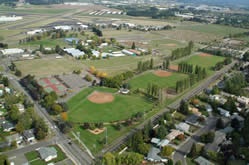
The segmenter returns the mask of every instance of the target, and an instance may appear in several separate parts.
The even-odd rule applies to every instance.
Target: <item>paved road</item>
[[[126,143],[130,136],[132,136],[138,130],[139,130],[143,129],[146,124],[150,121],[154,122],[155,121],[163,114],[166,112],[170,111],[170,109],[175,109],[179,107],[181,100],[187,100],[196,95],[200,93],[205,89],[211,84],[218,79],[234,66],[237,62],[238,61],[233,61],[232,63],[226,66],[219,71],[218,71],[213,75],[202,82],[201,84],[190,91],[186,93],[186,94],[176,101],[168,106],[168,108],[166,108],[156,114],[150,118],[145,120],[145,121],[129,132],[119,138],[107,147],[100,152],[99,155],[100,157],[103,153],[115,151],[119,149],[120,145]]]
[[[2,65],[4,66],[5,70],[4,74],[9,78],[10,84],[19,91],[25,94],[32,103],[34,103],[34,107],[37,114],[44,119],[50,129],[55,136],[50,140],[55,140],[56,142],[62,149],[73,162],[78,165],[89,165],[93,163],[93,161],[91,157],[85,152],[80,149],[76,144],[72,142],[72,144],[68,144],[68,137],[60,132],[53,121],[50,116],[44,108],[43,108],[35,101],[32,98],[24,89],[19,83],[17,78],[14,76],[8,73],[8,69],[6,68],[6,64],[8,63],[7,59],[3,60],[2,61]],[[18,155],[18,153],[23,152],[24,154],[25,150],[27,152],[34,149],[36,147],[41,146],[45,146],[49,145],[52,141],[43,141],[45,142],[40,142],[35,145],[30,145],[25,147],[21,149],[14,150],[10,152],[7,153],[8,156]]]

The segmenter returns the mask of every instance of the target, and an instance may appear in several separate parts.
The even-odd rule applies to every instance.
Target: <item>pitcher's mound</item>
[[[204,57],[209,57],[213,55],[206,53],[202,53],[200,54],[199,55],[199,56]]]
[[[101,104],[105,103],[109,103],[113,101],[114,100],[114,96],[110,93],[107,93],[94,91],[91,95],[88,96],[88,100],[94,103]]]
[[[161,70],[156,70],[158,71],[154,71],[154,73],[156,76],[163,77],[167,77],[172,75],[172,73],[170,72],[165,71]]]

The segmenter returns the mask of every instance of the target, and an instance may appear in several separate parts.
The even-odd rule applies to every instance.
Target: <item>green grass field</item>
[[[32,60],[16,61],[15,63],[18,69],[20,69],[22,73],[24,76],[29,74],[34,75],[38,77],[42,77],[52,75],[56,75],[66,73],[71,73],[75,70],[82,69],[86,68],[82,64],[75,60],[70,58],[67,58],[66,56],[62,59],[53,59],[49,58],[45,59],[36,59]]]
[[[148,56],[134,57],[130,56],[118,57],[113,57],[109,59],[95,60],[86,60],[82,61],[83,64],[89,67],[92,66],[96,67],[98,70],[107,72],[108,75],[111,76],[124,72],[124,71],[133,70],[137,68],[137,63],[140,61],[150,60],[153,57],[150,55],[146,55]],[[152,59],[154,59],[154,63],[157,63],[159,58],[160,57],[156,57]]]
[[[132,89],[141,88],[147,88],[148,83],[152,83],[156,84],[160,87],[167,88],[174,88],[177,81],[181,80],[187,77],[187,75],[186,74],[176,73],[172,73],[172,75],[168,77],[160,77],[151,72],[146,72],[148,73],[143,74],[140,76],[136,77],[128,82],[130,83]]]
[[[196,25],[179,26],[178,25],[177,29],[185,30],[189,30],[199,32],[205,33],[218,35],[222,36],[226,36],[230,34],[234,34],[248,31],[246,29],[230,27],[230,26],[217,25],[211,24],[198,24]]]
[[[212,74],[213,70],[212,69],[213,66],[215,66],[215,64],[224,60],[226,58],[219,56],[205,56],[205,57],[197,55],[192,55],[194,56],[187,57],[186,59],[178,61],[176,64],[178,63],[185,62],[189,64],[195,65],[199,65],[199,66],[207,68],[208,74]]]
[[[128,119],[130,117],[134,114],[138,112],[143,112],[148,110],[152,108],[153,105],[151,101],[149,101],[145,98],[140,96],[130,95],[121,95],[116,93],[117,91],[116,89],[104,88],[87,88],[72,98],[67,102],[69,109],[68,116],[70,121],[75,122],[108,122]],[[113,94],[115,98],[113,102],[109,103],[102,104],[98,104],[90,102],[86,97],[94,91],[98,91],[103,92],[113,93]]]

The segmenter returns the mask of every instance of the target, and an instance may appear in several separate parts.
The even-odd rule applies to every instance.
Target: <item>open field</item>
[[[57,75],[65,73],[71,73],[75,70],[84,69],[85,67],[77,61],[73,59],[65,57],[62,59],[49,58],[45,59],[39,59],[20,61],[16,61],[15,63],[18,68],[19,69],[20,69],[24,76],[25,75],[30,74],[39,77],[43,77],[53,75]]]
[[[129,70],[133,70],[137,68],[137,63],[140,61],[148,60],[152,58],[152,56],[148,55],[147,56],[135,57],[130,56],[118,57],[114,57],[109,59],[95,60],[86,60],[82,61],[83,64],[89,67],[92,66],[96,67],[97,70],[108,72],[106,73],[110,76]],[[159,57],[155,57],[154,60],[156,64],[159,60]]]
[[[230,27],[228,26],[219,25],[209,24],[198,24],[196,25],[179,26],[178,25],[177,29],[184,30],[188,30],[198,32],[209,34],[212,34],[220,36],[228,36],[230,34],[234,34],[248,31],[246,29]]]
[[[224,57],[219,56],[215,56],[211,55],[212,56],[201,56],[200,53],[197,55],[195,55],[188,57],[182,61],[181,60],[176,63],[185,62],[189,64],[195,65],[199,65],[199,66],[207,68],[208,74],[211,74],[213,72],[212,67],[216,65],[215,64],[224,60]]]
[[[138,112],[143,112],[148,110],[152,108],[152,102],[143,97],[132,95],[124,95],[118,94],[116,89],[104,88],[87,88],[72,98],[67,102],[69,107],[69,113],[68,111],[69,120],[73,122],[77,122],[81,123],[86,122],[107,122],[114,121],[123,120],[127,119],[133,115]],[[114,101],[109,103],[99,104],[94,103],[90,101],[89,101],[87,97],[95,91],[112,93],[114,97]]]
[[[176,82],[183,79],[187,77],[187,75],[179,73],[171,73],[173,74],[167,77],[160,77],[156,75],[152,72],[151,71],[136,77],[135,78],[130,80],[129,82],[131,86],[132,90],[133,89],[141,88],[146,89],[148,84],[151,83],[156,84],[160,87],[167,88],[175,88]]]
[[[8,14],[9,12],[19,14],[51,14],[63,14],[72,11],[72,9],[62,9],[44,5],[39,6],[35,5],[26,5],[15,8],[7,7],[9,6],[0,5],[0,13],[4,13]]]

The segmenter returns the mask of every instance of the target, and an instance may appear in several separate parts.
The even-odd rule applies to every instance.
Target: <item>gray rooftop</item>
[[[23,132],[23,136],[27,139],[30,138],[35,137],[34,133],[34,129],[28,129],[30,130],[26,130]]]
[[[195,159],[195,162],[199,165],[215,165],[213,163],[201,156],[199,156],[199,157]]]
[[[39,152],[41,159],[46,159],[47,157],[57,155],[57,150],[53,147],[43,147],[39,148],[38,152]]]

